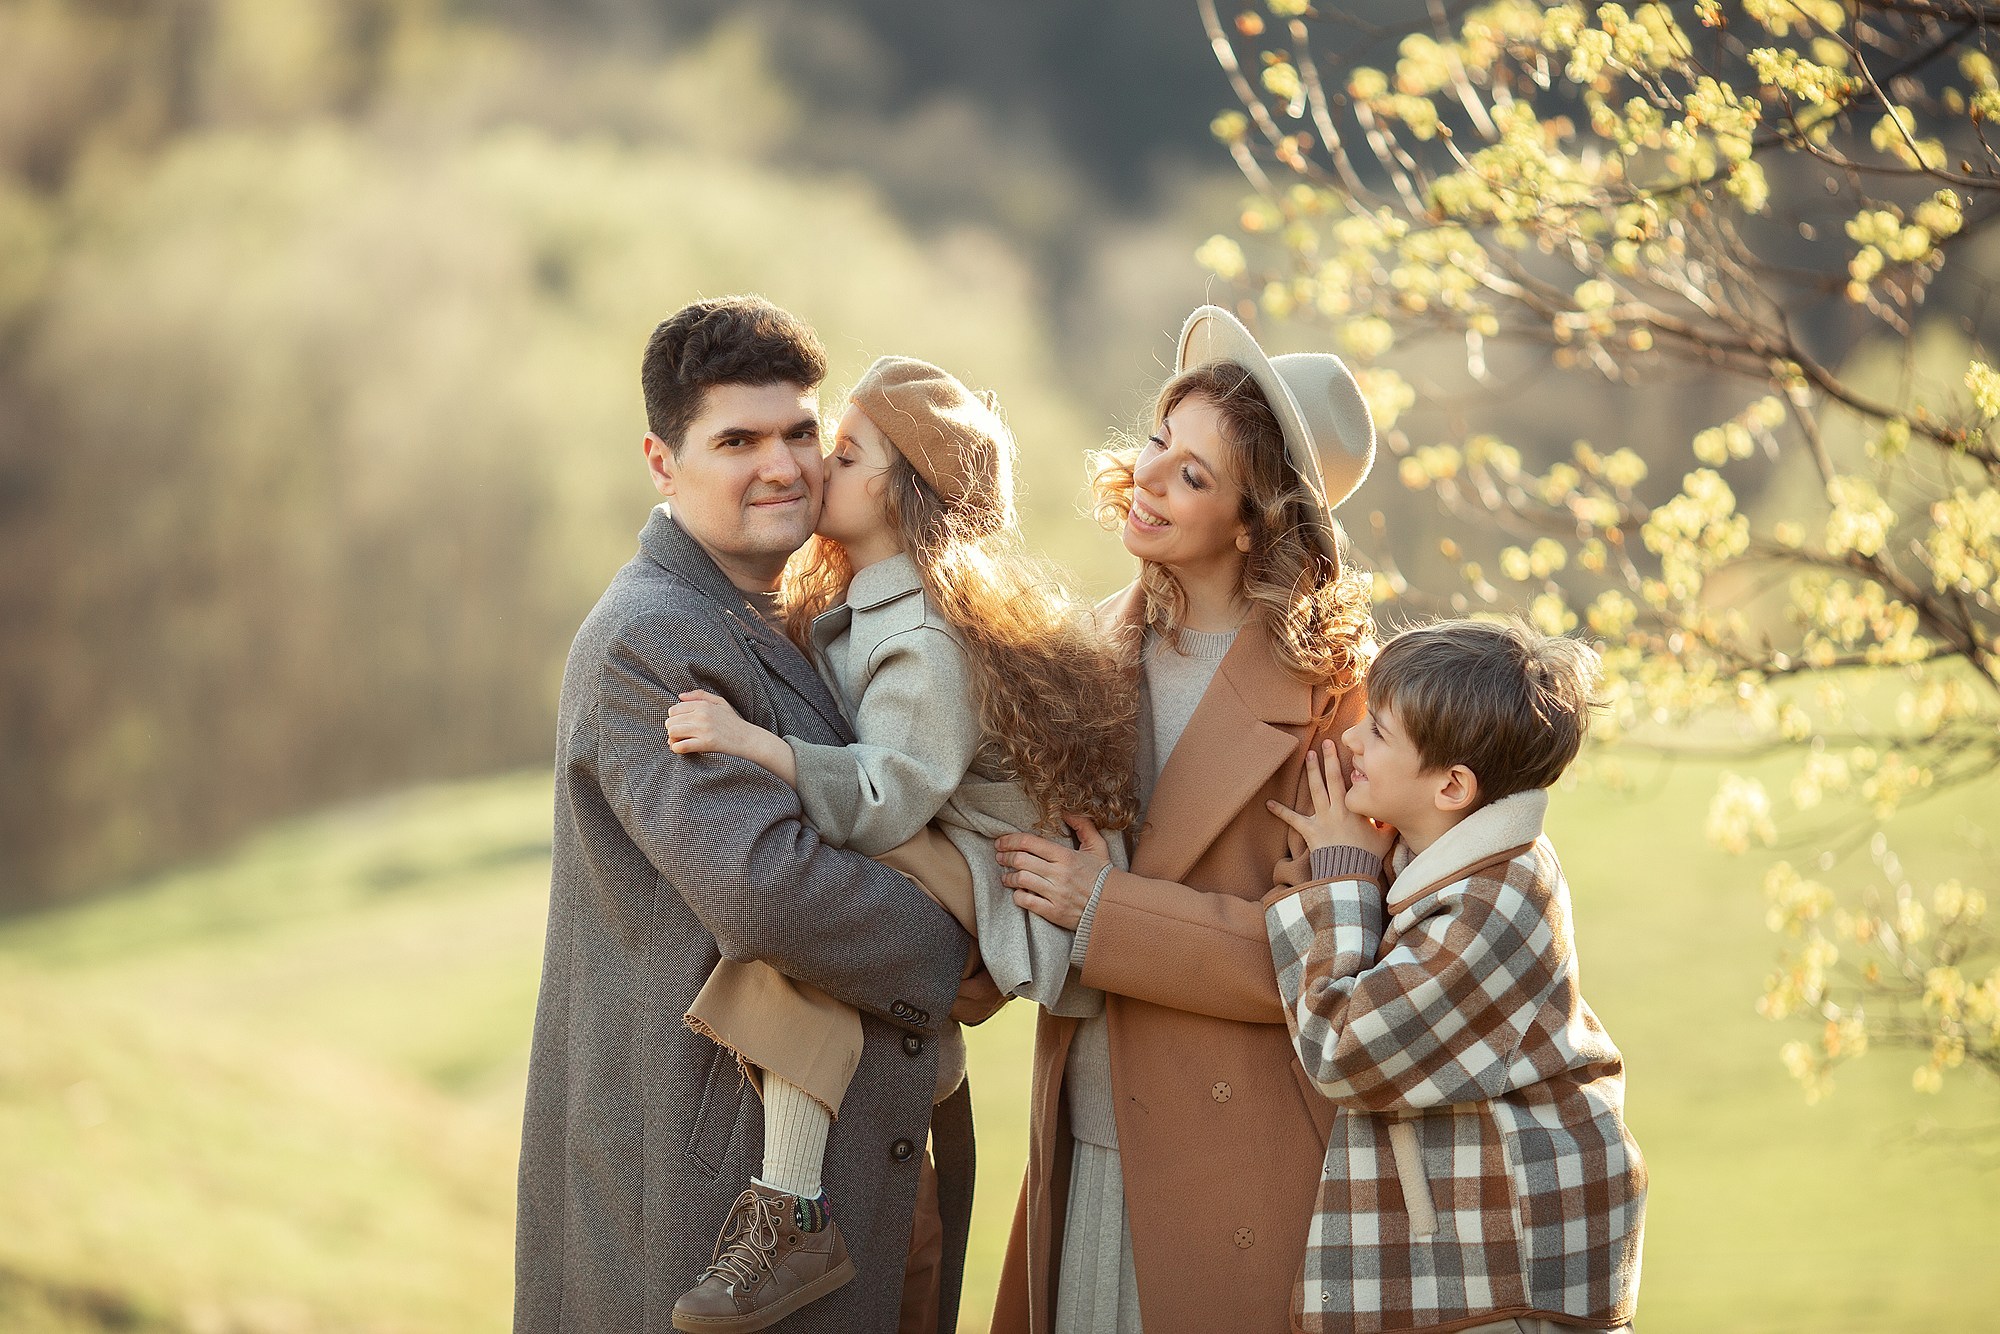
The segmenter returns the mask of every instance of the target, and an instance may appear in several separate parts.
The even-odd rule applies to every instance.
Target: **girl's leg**
[[[825,1107],[797,1085],[766,1069],[761,1079],[765,1132],[763,1165],[759,1180],[767,1186],[798,1197],[803,1201],[816,1201],[821,1194],[823,1161],[831,1120]],[[824,1217],[806,1221],[807,1230],[819,1230]]]

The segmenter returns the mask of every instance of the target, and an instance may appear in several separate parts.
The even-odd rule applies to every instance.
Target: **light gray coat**
[[[973,700],[970,665],[958,635],[925,590],[913,560],[901,553],[858,571],[843,602],[815,620],[812,639],[822,667],[831,676],[859,741],[852,746],[826,746],[788,735],[796,763],[800,798],[808,821],[828,842],[876,857],[905,842],[934,818],[971,868],[980,952],[994,983],[1003,993],[1032,1000],[1060,1014],[1081,1017],[1102,1012],[1103,996],[1070,977],[1071,933],[1019,908],[1001,880],[992,840],[1005,833],[1035,830],[1040,815],[1023,788],[1009,780],[998,747],[986,742]]]
[[[761,1162],[762,1123],[757,1101],[727,1052],[682,1026],[682,1015],[720,956],[762,959],[859,1010],[865,1050],[826,1150],[825,1183],[859,1276],[786,1321],[786,1330],[878,1334],[895,1326],[941,1032],[953,1001],[970,940],[951,918],[902,876],[861,855],[826,846],[804,820],[793,789],[753,762],[718,754],[674,755],[662,723],[681,690],[715,691],[754,724],[833,747],[852,740],[839,708],[803,655],[755,614],[697,544],[660,508],[640,534],[640,552],[620,571],[582,626],[569,656],[560,702],[550,918],[529,1075],[519,1183],[515,1323],[518,1333],[667,1334],[674,1300],[700,1276],[731,1203]],[[955,1329],[972,1163],[969,1096],[963,1091],[936,1109],[936,1151],[946,1235],[941,1330]]]

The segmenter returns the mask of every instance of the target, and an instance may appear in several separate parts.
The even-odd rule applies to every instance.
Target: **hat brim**
[[[1227,310],[1206,304],[1191,314],[1180,333],[1176,359],[1176,374],[1210,362],[1229,361],[1242,366],[1260,388],[1278,420],[1292,470],[1306,484],[1314,500],[1314,534],[1327,556],[1339,560],[1339,539],[1327,500],[1327,490],[1312,440],[1312,433],[1297,397],[1248,329]]]

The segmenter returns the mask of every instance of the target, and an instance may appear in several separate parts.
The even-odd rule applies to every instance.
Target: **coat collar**
[[[1396,913],[1436,889],[1456,881],[1470,871],[1533,845],[1542,835],[1548,796],[1546,789],[1533,789],[1506,796],[1470,814],[1418,855],[1399,843],[1392,856],[1396,876],[1389,892],[1389,911]]]
[[[821,678],[793,643],[766,622],[722,573],[704,548],[673,519],[666,504],[655,506],[639,536],[642,553],[705,596],[738,625],[756,656],[776,680],[784,684],[842,737],[851,735],[850,726]]]
[[[1162,770],[1145,815],[1145,830],[1134,853],[1133,872],[1166,880],[1180,880],[1298,749],[1298,737],[1282,728],[1310,724],[1314,718],[1312,687],[1287,671],[1277,658],[1262,620],[1253,616],[1240,630]],[[1100,606],[1100,616],[1135,656],[1143,641],[1143,592],[1136,583]]]
[[[914,559],[906,553],[898,553],[863,569],[854,575],[847,590],[846,604],[855,611],[866,611],[924,589]]]
[[[899,554],[861,570],[851,580],[844,599],[814,619],[810,635],[816,654],[824,659],[832,642],[848,631],[857,612],[873,611],[924,589],[913,559],[906,554]]]

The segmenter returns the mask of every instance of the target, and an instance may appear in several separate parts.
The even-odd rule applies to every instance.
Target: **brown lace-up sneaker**
[[[848,1282],[855,1274],[836,1223],[828,1216],[817,1231],[807,1231],[801,1224],[824,1206],[752,1182],[735,1202],[719,1236],[712,1262],[697,1285],[678,1299],[671,1318],[675,1328],[688,1334],[741,1334],[762,1329]]]

